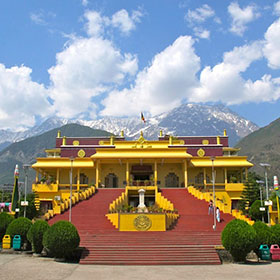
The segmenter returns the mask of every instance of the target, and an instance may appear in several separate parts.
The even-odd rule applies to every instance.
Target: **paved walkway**
[[[23,254],[14,255],[0,254],[0,280],[20,280],[24,279],[33,280],[61,280],[59,279],[70,280],[94,279],[101,280],[136,280],[140,279],[159,280],[174,280],[181,279],[202,280],[206,279],[225,280],[237,280],[235,279],[250,280],[266,279],[273,280],[280,279],[280,262],[276,263],[263,264],[228,264],[212,266],[115,266],[85,265],[61,263],[56,262],[49,258],[35,257]]]

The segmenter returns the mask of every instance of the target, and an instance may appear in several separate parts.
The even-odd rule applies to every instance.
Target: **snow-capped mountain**
[[[231,146],[235,144],[239,139],[260,128],[250,121],[243,118],[226,107],[222,105],[215,106],[194,104],[184,104],[170,111],[147,119],[145,124],[140,118],[122,118],[106,117],[101,119],[88,121],[84,120],[68,120],[55,117],[50,118],[41,124],[23,132],[15,132],[0,130],[0,144],[6,142],[12,142],[19,141],[32,136],[38,135],[47,131],[64,125],[70,123],[78,123],[92,128],[105,130],[119,136],[121,130],[123,130],[126,137],[132,139],[138,138],[142,130],[146,139],[157,139],[160,129],[164,134],[181,135],[222,135],[225,128],[229,136]]]

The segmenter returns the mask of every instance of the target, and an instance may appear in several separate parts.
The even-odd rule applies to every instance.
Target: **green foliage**
[[[58,258],[66,257],[72,254],[74,250],[78,247],[80,242],[80,238],[77,230],[74,225],[69,222],[65,221],[59,221],[51,226],[45,233],[43,237],[43,246],[50,250],[51,254]]]
[[[260,221],[258,221],[254,223],[253,228],[255,229],[256,233],[256,241],[254,250],[257,254],[258,252],[258,248],[261,246],[259,245],[265,244],[269,246],[272,244],[273,244],[273,233],[270,227],[269,227],[264,223]]]
[[[273,225],[271,228],[272,233],[273,235],[273,239],[272,243],[274,244],[278,244],[280,247],[280,224],[275,224],[277,225]]]
[[[29,230],[32,225],[32,221],[27,218],[22,217],[15,219],[9,224],[9,225],[7,229],[6,234],[12,235],[11,236],[12,239],[14,236],[15,235],[20,235],[21,237],[22,242],[25,242],[27,239],[27,234]]]
[[[227,224],[222,233],[222,243],[228,252],[229,251],[235,261],[246,261],[246,256],[251,250],[255,248],[256,236],[256,232],[253,227],[244,221],[240,220],[233,220]]]
[[[40,254],[43,248],[43,236],[44,234],[50,227],[46,221],[41,220],[37,220],[30,228],[27,234],[27,238],[31,244],[34,252]]]
[[[249,210],[249,216],[252,220],[257,221],[261,221],[263,216],[266,212],[260,211],[261,203],[261,201],[259,200],[255,200],[257,201],[254,201]]]
[[[0,213],[0,242],[2,242],[2,240],[6,232],[8,226],[14,219],[14,217],[5,212],[1,212],[3,213]]]
[[[243,212],[244,215],[248,215],[250,207],[255,201],[260,199],[259,188],[258,183],[257,185],[256,181],[258,178],[256,174],[254,173],[249,173],[248,176],[248,180],[245,184],[245,187],[242,193],[241,198],[239,205],[239,209]]]
[[[40,211],[37,210],[35,206],[35,194],[33,193],[29,193],[28,195],[27,193],[26,199],[28,202],[28,206],[26,208],[26,217],[32,220],[32,219],[40,216]],[[19,216],[23,217],[24,215],[24,208],[26,207],[20,206],[20,209]],[[23,196],[21,199],[22,200],[24,200]]]

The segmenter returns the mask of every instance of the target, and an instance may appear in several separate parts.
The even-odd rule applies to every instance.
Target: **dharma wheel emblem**
[[[85,156],[85,151],[82,149],[78,151],[78,155],[81,159],[82,158]]]
[[[205,155],[205,151],[204,150],[200,148],[197,152],[197,154],[199,157],[203,157]]]
[[[137,230],[142,231],[146,231],[151,227],[152,223],[152,222],[149,217],[148,217],[145,215],[140,215],[134,219],[134,226]]]

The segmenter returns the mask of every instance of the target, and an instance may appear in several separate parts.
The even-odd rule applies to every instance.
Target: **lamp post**
[[[25,180],[24,187],[25,185],[24,194],[24,204],[23,202],[24,210],[24,217],[26,217],[26,208],[28,205],[27,201],[26,200],[27,192],[28,176],[28,170],[31,165],[29,164],[24,164],[23,167],[25,175]]]
[[[215,178],[214,163],[215,157],[211,157],[212,165],[212,175],[213,191],[213,211],[214,209],[213,214],[214,214],[213,217],[214,217],[213,224],[213,230],[216,230],[216,212],[215,197]]]
[[[71,222],[72,214],[72,187],[73,183],[72,185],[73,175],[73,165],[74,157],[70,157],[71,166],[70,171],[70,198],[69,213],[69,222]]]
[[[265,181],[260,180],[256,180],[256,183],[259,184],[260,195],[261,203],[261,208],[263,208],[263,204],[262,193],[262,189],[264,182]],[[264,222],[263,212],[262,215],[262,222]]]
[[[260,163],[260,166],[264,167],[265,171],[265,175],[266,191],[266,198],[267,202],[269,200],[268,193],[268,185],[267,172],[267,168],[270,167],[270,164],[266,163]],[[267,211],[268,223],[270,227],[270,218],[269,209],[269,205],[267,208]]]

